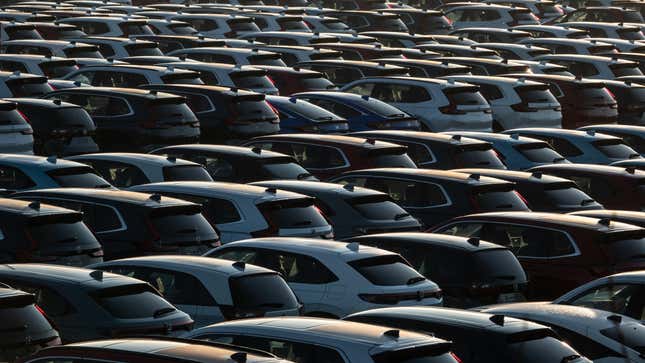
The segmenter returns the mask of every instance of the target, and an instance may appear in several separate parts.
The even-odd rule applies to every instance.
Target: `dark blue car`
[[[348,124],[345,119],[323,108],[317,106],[304,100],[293,97],[273,96],[266,95],[266,101],[275,109],[276,109],[280,119],[280,133],[296,133],[300,132],[311,133],[344,133],[348,131]]]
[[[297,93],[292,96],[309,102],[321,107],[346,119],[349,124],[350,131],[358,131],[392,129],[403,130],[420,130],[420,125],[418,120],[399,109],[374,98],[350,93],[323,91],[319,92],[309,92]]]

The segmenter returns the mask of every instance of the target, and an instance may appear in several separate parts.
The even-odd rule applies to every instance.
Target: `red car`
[[[645,269],[645,229],[633,225],[602,219],[550,213],[526,212],[493,212],[458,217],[432,229],[432,233],[440,233],[468,237],[475,237],[508,247],[517,257],[528,275],[529,285],[529,296],[533,299],[553,299],[578,286],[594,279],[615,273]]]
[[[416,168],[415,164],[406,153],[407,147],[391,143],[363,138],[334,135],[308,134],[282,134],[257,137],[247,141],[244,145],[278,152],[295,157],[302,166],[319,179],[326,179],[347,171],[361,169],[394,167],[405,168]]]
[[[279,91],[279,95],[289,95],[300,92],[337,90],[338,89],[332,82],[325,78],[323,74],[319,72],[306,69],[272,66],[254,66],[254,68],[259,68],[267,71],[267,75],[274,85]]]
[[[645,172],[630,167],[624,168],[620,167],[585,164],[553,164],[531,168],[529,172],[539,172],[572,180],[577,184],[579,188],[608,209],[645,211]]]

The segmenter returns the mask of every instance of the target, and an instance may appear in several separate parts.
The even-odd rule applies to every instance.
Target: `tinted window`
[[[370,196],[357,197],[345,200],[355,210],[365,218],[375,220],[398,220],[405,219],[411,215],[395,203],[386,195],[368,195]]]
[[[95,173],[91,168],[79,167],[73,167],[69,168],[64,168],[58,169],[48,172],[48,174],[59,186],[64,187],[98,188],[110,188],[111,186],[108,182]]]
[[[548,91],[548,86],[530,86],[518,87],[515,89],[521,99],[523,103],[558,103],[554,96]]]
[[[119,24],[119,26],[126,37],[132,35],[154,35],[154,33],[149,26],[144,23],[134,22],[126,22]]]
[[[176,311],[175,308],[160,296],[155,293],[152,288],[144,284],[131,284],[108,288],[99,290],[91,293],[96,302],[114,317],[122,319],[130,319],[153,318],[161,316]]]
[[[233,122],[239,122],[241,123],[246,122],[277,121],[278,119],[277,115],[265,101],[245,100],[240,100],[234,97],[233,102],[233,108],[235,116]]]
[[[521,154],[529,160],[533,162],[542,163],[552,163],[552,162],[561,160],[564,158],[558,153],[552,149],[546,144],[540,143],[525,143],[527,144],[522,144],[515,147]]]
[[[349,262],[347,263],[373,284],[381,286],[411,285],[426,279],[411,267],[398,255],[387,255],[385,256],[373,257]]]
[[[39,78],[33,77],[35,78],[22,78],[13,80],[9,80],[5,81],[6,84],[11,92],[13,97],[32,97],[32,98],[44,95],[54,90],[49,85],[46,80],[42,80]]]
[[[40,68],[42,69],[44,75],[50,78],[60,78],[72,72],[77,70],[79,68],[72,62],[45,62],[40,64]]]
[[[179,206],[175,207],[166,207],[154,209],[150,214],[150,221],[153,234],[163,245],[168,245],[177,244],[185,247],[185,254],[193,254],[191,255],[203,254],[208,248],[207,243],[217,241],[218,237],[212,227],[200,212],[201,209],[193,206]]]
[[[400,103],[416,103],[430,101],[431,97],[427,90],[423,87],[404,84],[393,84],[377,83],[372,91],[371,96],[385,102]]]
[[[212,179],[208,172],[200,165],[179,165],[181,166],[165,167],[163,169],[164,181],[212,181]]]
[[[10,347],[15,343],[25,343],[25,339],[29,336],[34,339],[47,341],[56,336],[51,325],[43,315],[38,311],[34,305],[34,297],[30,295],[21,295],[17,296],[0,298],[0,318],[3,322],[3,341],[0,345],[0,360],[12,362],[17,358],[14,354],[28,355],[33,350],[37,350],[39,344],[34,344],[34,347],[26,346],[21,348],[15,347]],[[19,331],[23,334],[14,334]],[[14,336],[17,341],[13,341]]]
[[[276,179],[307,179],[312,175],[307,171],[303,167],[296,163],[290,162],[267,162],[262,164],[262,168],[271,178]]]
[[[389,194],[391,198],[403,207],[432,207],[446,204],[448,201],[443,191],[438,185],[426,183],[400,180],[393,180],[373,178],[369,178],[365,183],[365,187],[378,190]]]
[[[283,104],[284,110],[290,113],[315,121],[322,121],[343,120],[340,117],[322,108],[308,102],[302,100],[298,100],[295,102],[291,102]]]
[[[475,89],[465,89],[461,87],[457,87],[451,88],[444,89],[444,93],[449,100],[451,105],[488,105],[488,103],[484,97]]]
[[[564,303],[568,304],[609,311],[620,314],[629,316],[638,320],[642,320],[645,314],[644,308],[645,298],[645,291],[643,286],[638,284],[608,284],[590,290]]]
[[[575,186],[567,186],[567,184],[560,186],[556,184],[554,186],[545,188],[544,195],[547,201],[556,206],[584,206],[595,203],[594,199],[589,196]]]
[[[511,352],[511,356],[516,357],[522,362],[533,363],[539,363],[547,361],[561,362],[562,361],[575,361],[575,359],[568,359],[565,357],[575,357],[580,355],[576,351],[556,338],[551,336],[536,339],[524,340],[509,345],[509,349]]]
[[[296,297],[283,278],[276,274],[266,273],[268,274],[255,274],[231,279],[230,284],[233,301],[233,305],[237,308],[242,309],[250,309],[271,310],[297,308],[299,304]]]
[[[156,44],[150,44],[144,43],[146,44],[133,44],[125,46],[129,56],[160,56],[164,55],[159,48],[157,48]]]
[[[191,124],[196,125],[198,119],[185,102],[183,98],[175,98],[173,99],[158,99],[149,106],[148,112],[154,120],[155,125],[167,125],[168,127],[179,126],[183,126],[187,124]]]
[[[614,65],[609,65],[609,66],[613,73],[615,77],[629,76],[633,76],[642,75],[642,73],[638,67],[632,64],[612,64]]]
[[[4,166],[0,166],[0,188],[11,190],[17,190],[24,189],[32,187],[36,185],[28,176],[21,171],[15,168]]]
[[[639,231],[635,232],[615,233],[605,236],[603,239],[605,247],[608,251],[613,263],[627,263],[636,261],[645,258],[645,236]]]
[[[512,186],[498,186],[496,187],[490,187],[476,188],[473,190],[474,208],[479,211],[513,210],[529,210],[525,203],[520,197],[518,193],[512,190]]]
[[[618,139],[608,139],[606,140],[601,140],[593,142],[593,145],[598,149],[605,155],[610,158],[615,159],[628,159],[631,157],[640,155],[634,150],[625,144],[622,140]]]
[[[89,162],[101,175],[104,178],[113,185],[120,188],[126,188],[131,186],[149,183],[150,181],[137,166],[128,164],[109,161],[94,160]],[[83,162],[87,162],[84,159]]]
[[[526,275],[522,267],[516,257],[509,250],[503,249],[490,249],[477,252],[472,255],[472,264],[473,268],[471,278],[476,281],[487,282],[491,280],[501,279],[526,281]]]
[[[105,57],[99,52],[97,47],[91,46],[93,47],[72,47],[64,49],[65,55],[69,58],[90,58],[101,59]]]
[[[387,152],[384,150],[375,154],[371,159],[374,167],[379,168],[395,167],[406,168],[416,168],[416,165],[405,152]]]
[[[194,305],[205,306],[214,306],[216,303],[201,281],[192,275],[177,271],[164,270],[153,268],[140,268],[136,267],[129,269],[134,272],[127,273],[128,267],[118,265],[113,267],[124,271],[112,271],[114,272],[127,275],[147,282],[157,289],[165,299],[174,304]]]
[[[66,214],[59,214],[43,217],[30,218],[26,228],[27,239],[40,254],[45,255],[66,255],[73,251],[77,254],[84,252],[99,250],[100,246],[93,234],[81,220],[81,216],[77,214],[72,215]]]
[[[274,88],[274,86],[271,82],[268,77],[264,76],[260,76],[252,74],[236,73],[232,73],[230,76],[237,87],[245,89],[270,88]]]
[[[473,144],[469,145],[464,145],[455,149],[454,155],[455,166],[464,168],[466,167],[504,169],[506,168],[504,164],[489,144]]]
[[[270,149],[285,154],[292,156],[306,169],[324,169],[344,167],[347,163],[342,152],[334,148],[308,144],[298,144],[294,143],[290,144],[282,143],[273,143]]]
[[[284,201],[268,202],[257,205],[264,216],[271,225],[277,228],[306,228],[327,226],[328,224],[326,220],[314,206],[312,199],[293,199]]]
[[[515,225],[490,224],[485,227],[483,235],[481,237],[486,240],[505,246],[512,250],[515,255],[525,257],[551,258],[570,255],[576,252],[576,250],[570,239],[562,232],[553,230]]]

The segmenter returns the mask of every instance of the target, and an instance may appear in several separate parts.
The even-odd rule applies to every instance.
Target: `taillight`
[[[104,253],[102,249],[100,249],[89,253],[90,256],[95,258],[104,257]]]
[[[22,111],[18,110],[16,110],[19,114],[25,121],[26,122],[29,124],[31,124],[30,120],[29,119]]]
[[[453,24],[452,19],[451,21],[448,17],[444,16],[442,18],[450,25],[452,25]]]
[[[450,353],[450,354],[454,359],[457,363],[462,363],[462,361],[455,353],[451,352]]]
[[[514,192],[521,201],[522,199],[522,201],[528,208],[529,204],[528,201],[526,199],[520,192],[516,191],[514,191]]]
[[[270,102],[266,101],[265,101],[266,103],[274,113],[277,116],[275,117],[279,117],[279,112]]]
[[[607,88],[605,87],[602,89],[614,100],[616,99],[615,95]]]
[[[310,22],[306,21],[304,21],[304,22],[310,30],[314,30],[315,28]]]

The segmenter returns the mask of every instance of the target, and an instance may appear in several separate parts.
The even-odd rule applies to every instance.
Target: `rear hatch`
[[[592,143],[594,147],[600,151],[604,155],[611,159],[620,160],[640,157],[640,154],[627,145],[620,139],[607,139],[595,141]]]
[[[235,71],[230,73],[230,77],[236,87],[243,89],[256,90],[275,90],[275,86],[267,76],[265,71],[261,70],[248,70],[244,71]]]
[[[537,163],[541,163],[548,164],[565,161],[565,158],[550,147],[547,143],[543,142],[528,142],[530,143],[525,143],[514,146],[517,151],[530,161]]]
[[[464,115],[470,112],[478,112],[491,113],[491,109],[490,106],[486,100],[479,92],[479,88],[475,86],[451,86],[443,89],[444,94],[450,103],[448,106],[440,107],[439,109],[443,114]]]
[[[581,82],[576,84],[578,97],[576,97],[577,102],[573,104],[585,110],[597,108],[612,108],[616,109],[617,107],[616,101],[607,89],[605,88],[603,83],[597,82]]]
[[[89,166],[81,166],[77,167],[72,167],[60,168],[52,170],[46,173],[61,187],[84,188],[102,188],[106,189],[113,188],[111,184],[110,184],[100,176]]]
[[[638,64],[633,62],[623,62],[617,63],[609,64],[609,67],[612,71],[615,77],[630,76],[638,76],[643,74],[638,67]]]
[[[229,320],[244,318],[271,316],[282,316],[287,315],[294,316],[299,315],[300,304],[293,292],[286,282],[283,277],[276,273],[259,273],[230,277],[229,282],[232,300],[232,305],[220,305],[223,315]]]
[[[329,238],[333,237],[332,229],[327,220],[315,206],[313,198],[295,198],[263,202],[257,205],[258,208],[264,217],[268,226],[266,229],[250,233],[253,237],[270,236],[308,236],[312,237],[319,236]]]
[[[638,27],[621,27],[616,30],[616,31],[619,36],[621,39],[630,40],[641,40],[645,39],[645,37],[641,31],[642,30]]]
[[[202,85],[205,83],[201,79],[198,72],[178,72],[176,73],[168,74],[161,76],[162,79],[165,84],[187,84]]]
[[[93,45],[89,45],[85,46],[81,45],[75,45],[77,46],[72,46],[64,49],[64,54],[69,58],[87,58],[102,59],[104,58],[100,52],[98,47]]]
[[[294,16],[283,16],[275,19],[278,24],[279,24],[282,31],[300,31],[309,32],[310,30],[306,23],[303,21],[302,17]]]
[[[258,54],[250,55],[248,58],[249,63],[253,65],[257,65],[276,66],[282,67],[287,66],[282,60],[279,54],[273,54]]]
[[[129,56],[162,56],[164,55],[158,47],[156,43],[150,42],[136,42],[138,43],[128,44],[124,46]]]
[[[35,262],[42,262],[80,267],[86,266],[90,264],[102,262],[103,251],[101,246],[94,235],[84,223],[80,213],[61,213],[57,214],[43,215],[27,218],[24,231],[26,246],[26,250],[17,252],[17,256],[24,261]]]
[[[47,139],[67,139],[75,137],[93,136],[96,129],[94,122],[84,109],[76,106],[66,107],[48,108],[30,107],[27,105],[23,105],[19,108],[36,129],[37,136]]]
[[[28,135],[33,133],[31,126],[28,124],[28,120],[17,110],[16,105],[12,102],[0,102],[0,134],[10,134],[19,133],[24,135]],[[6,135],[2,137],[7,137]]]
[[[302,73],[297,75],[299,81],[303,90],[303,92],[308,91],[315,91],[336,90],[337,88],[332,82],[325,78],[321,74],[315,73]]]
[[[370,195],[362,196],[345,199],[345,202],[349,205],[359,214],[366,219],[371,221],[388,222],[386,228],[393,230],[402,231],[397,225],[404,226],[407,231],[419,231],[419,224],[410,225],[417,220],[392,200],[388,195],[380,194]],[[362,234],[373,233],[377,230],[379,234],[385,232],[384,227],[374,226],[369,226],[369,228],[361,228]]]
[[[622,231],[604,234],[599,239],[599,245],[609,260],[616,272],[636,270],[642,270],[645,265],[645,231],[641,229],[642,230]]]
[[[290,158],[286,157],[282,158],[278,157],[276,158],[264,158],[260,160],[261,167],[265,174],[272,179],[297,180],[318,180],[314,176],[301,166]]]
[[[200,126],[199,121],[195,115],[190,109],[186,103],[184,97],[159,97],[148,102],[148,112],[149,118],[140,124],[142,127],[148,129],[169,129],[177,127],[191,127],[196,129]]]
[[[213,181],[206,169],[201,165],[177,165],[173,166],[167,166],[163,168],[163,173],[164,181]]]
[[[7,24],[3,24],[3,29],[7,34],[9,40],[21,39],[42,39],[41,35],[37,31],[33,25],[21,24]]]
[[[513,184],[509,183],[502,184],[491,184],[475,186],[471,190],[470,198],[473,209],[477,212],[488,212],[513,210],[522,211],[529,211],[529,209],[521,195],[513,189]]]
[[[265,96],[261,94],[249,94],[245,95],[237,95],[232,97],[229,105],[230,111],[230,117],[225,120],[228,125],[246,125],[258,123],[264,123],[279,124],[279,119],[277,114],[265,100]]]
[[[154,208],[147,213],[145,221],[149,239],[146,247],[151,248],[149,252],[156,253],[168,253],[200,256],[214,247],[219,241],[219,237],[213,228],[201,213],[201,207],[197,205],[177,205],[175,206],[165,206]]]
[[[549,85],[527,85],[514,87],[522,102],[512,105],[513,110],[520,112],[536,112],[540,110],[547,110],[549,109],[558,111],[561,109],[560,104],[549,90]]]
[[[575,183],[566,181],[568,182],[562,182],[550,183],[544,186],[543,194],[545,198],[538,203],[543,204],[548,207],[554,207],[560,210],[569,210],[594,209],[602,209],[601,205],[588,195],[579,189]]]
[[[471,144],[464,144],[454,148],[453,155],[455,166],[459,168],[479,168],[506,169],[506,167],[498,155],[493,149],[491,145],[487,143],[473,143]]]
[[[406,153],[407,148],[402,146],[400,147],[381,147],[368,149],[366,153],[372,168],[417,168],[416,165]]]
[[[125,37],[129,37],[135,35],[154,35],[154,32],[150,28],[145,20],[133,20],[131,21],[125,21],[120,23],[119,26]]]

